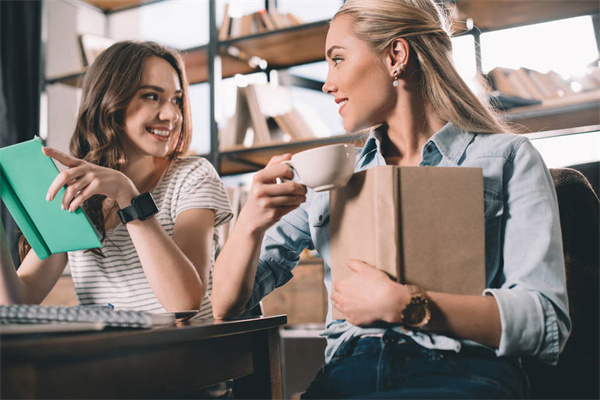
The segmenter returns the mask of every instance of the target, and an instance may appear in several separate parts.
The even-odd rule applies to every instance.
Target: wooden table
[[[161,327],[145,330],[125,329],[96,332],[22,335],[4,335],[0,337],[0,390],[1,398],[137,398],[199,398],[204,387],[234,378],[235,398],[282,398],[278,328],[286,323],[287,316],[276,316],[220,321],[213,320],[180,322],[175,326]]]

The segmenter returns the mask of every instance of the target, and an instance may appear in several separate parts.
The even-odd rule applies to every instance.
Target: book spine
[[[219,40],[222,41],[227,39],[229,35],[229,32],[231,20],[229,13],[229,3],[226,3],[225,5],[223,21],[219,30],[218,37]]]
[[[375,198],[371,203],[372,208],[371,212],[374,217],[375,223],[374,232],[375,266],[388,274],[398,281],[399,277],[400,268],[397,248],[399,244],[397,233],[398,228],[397,203],[397,177],[398,173],[397,168],[388,166],[371,168],[367,173],[371,172],[372,178],[372,186],[361,190],[375,194]]]

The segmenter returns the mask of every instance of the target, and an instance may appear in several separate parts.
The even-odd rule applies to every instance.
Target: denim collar
[[[467,148],[474,138],[475,134],[461,129],[450,122],[449,122],[441,129],[435,133],[431,137],[424,147],[425,148],[432,143],[436,147],[443,157],[458,165]],[[371,163],[376,154],[381,154],[381,135],[386,134],[386,128],[382,125],[372,129],[358,158],[359,162],[356,164],[362,169]]]

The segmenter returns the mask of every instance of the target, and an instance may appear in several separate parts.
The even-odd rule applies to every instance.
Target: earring
[[[405,66],[405,64],[404,63],[400,63],[400,66],[396,69],[394,70],[393,75],[393,85],[394,87],[398,87],[399,85],[399,80],[398,82],[399,75],[403,70]]]
[[[399,85],[398,77],[399,75],[399,69],[395,69],[393,73],[393,87],[398,87]]]

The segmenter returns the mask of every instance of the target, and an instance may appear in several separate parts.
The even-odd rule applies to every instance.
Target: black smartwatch
[[[158,209],[150,192],[146,192],[132,199],[131,205],[117,211],[123,225],[134,220],[138,219],[143,221],[157,214]]]

